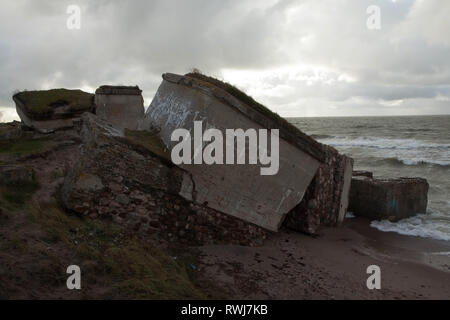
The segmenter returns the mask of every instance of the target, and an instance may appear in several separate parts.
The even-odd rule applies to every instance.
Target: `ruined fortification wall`
[[[310,234],[315,234],[320,225],[335,226],[341,223],[344,219],[348,206],[349,193],[350,189],[353,165],[353,159],[339,154],[333,147],[324,146],[325,154],[325,162],[321,164],[316,175],[313,180],[300,204],[289,213],[286,217],[285,226],[303,232]]]
[[[303,232],[314,233],[321,224],[336,225],[344,219],[348,204],[348,197],[352,172],[352,160],[339,154],[335,149],[321,144],[274,116],[254,101],[239,99],[225,90],[227,85],[209,77],[202,76],[194,77],[165,74],[161,85],[146,114],[145,126],[160,128],[160,136],[170,150],[177,142],[170,141],[171,133],[177,128],[185,128],[193,132],[193,121],[203,121],[207,128],[230,129],[267,128],[280,129],[280,172],[273,177],[259,176],[259,166],[184,165],[180,166],[191,173],[196,187],[196,203],[206,203],[210,207],[256,224],[272,231],[277,231],[287,216],[286,226]]]
[[[107,121],[120,130],[128,129],[132,130],[136,130],[144,116],[144,110],[142,92],[138,87],[110,86],[102,86],[96,90],[95,96],[96,114],[102,119]]]
[[[63,205],[70,211],[96,218],[111,219],[135,232],[147,236],[156,236],[171,241],[192,245],[216,243],[227,243],[245,245],[258,245],[266,236],[268,232],[257,226],[204,206],[190,202],[181,196],[188,184],[189,175],[183,170],[170,164],[166,159],[155,155],[150,150],[139,148],[126,138],[93,115],[84,114],[80,134],[83,140],[81,156],[76,167],[72,168],[66,177],[62,191]]]
[[[281,225],[286,214],[300,202],[308,186],[316,173],[320,163],[309,154],[281,137],[279,142],[279,170],[277,174],[272,176],[262,176],[260,172],[262,165],[199,165],[183,164],[179,166],[191,173],[195,188],[194,202],[206,205],[211,208],[255,224],[272,231],[277,231]],[[262,125],[245,114],[250,113],[257,116],[252,109],[222,90],[214,86],[204,84],[194,79],[170,74],[164,76],[164,80],[146,113],[147,128],[156,127],[160,130],[159,135],[170,150],[179,142],[170,141],[174,129],[181,128],[194,132],[194,121],[202,121],[204,129],[209,128],[215,128],[221,130],[224,135],[226,129],[266,129]],[[192,145],[195,137],[191,136]]]

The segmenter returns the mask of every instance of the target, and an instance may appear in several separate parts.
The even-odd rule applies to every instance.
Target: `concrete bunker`
[[[162,82],[147,112],[141,128],[145,130],[158,130],[161,138],[170,151],[177,144],[171,138],[172,132],[180,127],[193,132],[195,121],[202,121],[205,128],[215,128],[225,132],[226,129],[279,129],[279,173],[273,176],[260,176],[261,165],[179,165],[190,173],[195,186],[192,192],[185,193],[187,199],[272,231],[278,231],[285,220],[287,226],[303,232],[314,233],[320,224],[334,225],[343,220],[348,204],[348,198],[353,164],[352,159],[341,155],[334,149],[319,143],[283,119],[232,86],[216,79],[195,73],[184,75],[164,74]]]
[[[163,236],[173,241],[198,244],[222,241],[229,243],[259,243],[269,231],[277,231],[282,226],[314,235],[320,225],[334,226],[342,222],[350,202],[350,211],[374,219],[389,219],[395,221],[419,213],[426,212],[428,184],[424,179],[374,179],[371,172],[355,172],[352,180],[353,160],[329,146],[321,144],[231,85],[198,73],[185,75],[164,74],[162,82],[145,116],[141,91],[138,87],[104,86],[97,89],[95,96],[78,90],[57,89],[16,93],[13,97],[23,124],[13,123],[0,132],[2,136],[13,138],[33,135],[31,128],[42,134],[69,128],[66,134],[77,136],[81,142],[80,167],[72,168],[65,178],[64,203],[68,210],[94,217],[111,217],[135,230],[150,233],[156,230]],[[275,132],[279,143],[279,167],[276,175],[260,175],[266,163],[222,164],[176,164],[169,155],[178,141],[172,139],[172,133],[179,128],[194,134],[199,121],[205,129],[213,128],[226,136],[226,130],[266,130],[270,136]],[[74,177],[81,171],[90,175],[81,175],[84,183],[75,183]],[[188,139],[196,140],[195,134]]]
[[[429,185],[426,179],[419,178],[378,179],[373,177],[373,173],[369,172],[362,174],[359,172],[354,172],[350,194],[350,203],[349,210],[357,216],[362,216],[374,220],[388,220],[394,222],[420,214],[426,214],[427,210]]]
[[[74,120],[79,119],[82,113],[87,112],[93,112],[94,108],[94,95],[80,90],[56,89],[51,90],[33,91],[25,91],[17,93],[12,97],[16,105],[16,110],[21,120],[26,126],[35,130],[41,133],[50,133],[57,130],[71,128],[74,124]]]
[[[98,88],[95,93],[95,97],[96,113],[100,119],[102,119],[112,124],[116,128],[122,130],[127,129],[134,130],[138,128],[139,122],[144,117],[144,110],[142,92],[138,86],[133,87],[129,86],[106,86],[106,85]]]

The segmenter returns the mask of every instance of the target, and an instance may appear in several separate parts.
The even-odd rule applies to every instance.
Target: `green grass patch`
[[[192,282],[187,271],[188,267],[182,263],[176,261],[164,251],[128,233],[120,226],[111,222],[67,215],[57,204],[38,204],[32,210],[32,220],[40,224],[49,236],[46,242],[53,243],[62,242],[72,250],[81,261],[82,270],[84,262],[89,261],[90,269],[83,278],[86,283],[94,283],[98,281],[104,281],[103,286],[110,289],[105,295],[109,297],[117,297],[131,299],[198,299],[205,298]]]
[[[67,104],[72,112],[80,112],[84,110],[88,110],[92,108],[94,103],[94,95],[80,90],[56,89],[51,90],[37,91],[27,91],[21,92],[15,95],[26,107],[28,112],[35,115],[45,115],[53,112],[53,108]]]
[[[125,135],[128,140],[134,144],[143,147],[151,152],[156,155],[164,159],[169,160],[171,159],[170,152],[166,148],[164,144],[157,134],[145,130],[139,131],[125,129]]]

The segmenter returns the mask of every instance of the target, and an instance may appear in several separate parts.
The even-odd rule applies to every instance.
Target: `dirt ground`
[[[379,232],[369,227],[367,219],[348,219],[341,228],[324,229],[318,238],[314,238],[286,230],[270,237],[262,247],[216,246],[209,246],[198,248],[201,253],[199,272],[200,278],[214,283],[235,299],[450,299],[450,257],[430,254],[434,252],[450,252],[449,243]],[[368,278],[367,267],[375,264],[381,268],[381,290],[368,290],[366,283]]]

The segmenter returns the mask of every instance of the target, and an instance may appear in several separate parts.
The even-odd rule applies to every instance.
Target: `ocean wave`
[[[391,158],[384,158],[380,160],[380,161],[395,165],[417,166],[431,166],[446,167],[450,167],[450,161],[440,160],[427,159],[417,158],[406,159],[406,158],[393,157]]]
[[[374,129],[381,128],[384,126],[378,125],[354,125],[356,126],[352,126],[351,128],[360,129]]]
[[[435,130],[428,128],[408,128],[407,131],[410,132],[432,132]]]
[[[443,167],[447,167],[450,166],[450,161],[431,160],[419,159],[399,159],[403,164],[408,165],[414,166],[415,165],[434,165]]]
[[[317,140],[326,139],[334,138],[334,136],[325,134],[311,134],[311,137]]]
[[[320,142],[326,144],[331,145],[337,147],[361,147],[365,148],[386,149],[398,149],[402,150],[423,149],[450,149],[450,144],[440,143],[435,143],[423,141],[412,139],[399,139],[379,138],[373,137],[351,138],[346,137],[344,138],[331,138],[321,139]]]
[[[371,222],[371,227],[384,232],[392,232],[404,235],[435,239],[439,240],[450,241],[450,227],[446,218],[442,219],[434,219],[427,215],[419,215],[414,217],[402,220],[398,222],[394,223],[387,220]]]

